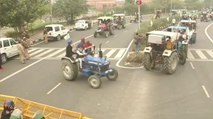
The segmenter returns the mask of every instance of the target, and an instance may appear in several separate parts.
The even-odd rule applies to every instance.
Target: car
[[[83,29],[82,30],[90,29],[91,27],[91,23],[87,20],[78,20],[75,24],[74,29],[79,30]]]
[[[18,42],[16,42],[16,40],[12,38],[0,38],[0,45],[2,46],[0,50],[1,50],[1,53],[2,63],[6,63],[9,57],[10,58],[16,56],[20,53],[19,52],[17,48]]]
[[[62,38],[68,34],[70,30],[66,29],[65,28],[63,25],[59,24],[49,24],[51,25],[46,25],[45,28],[46,28],[48,33],[47,34],[48,41],[51,40],[59,40],[64,39]]]

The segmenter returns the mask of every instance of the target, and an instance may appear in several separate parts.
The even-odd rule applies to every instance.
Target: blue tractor
[[[71,57],[73,58],[65,57],[64,57],[60,60],[62,60],[62,70],[64,78],[69,81],[74,81],[78,76],[79,71],[82,74],[86,76],[88,76],[88,81],[91,87],[96,89],[100,87],[102,83],[101,78],[103,77],[107,77],[108,79],[113,81],[117,79],[118,75],[118,71],[116,69],[112,68],[110,68],[110,62],[107,58],[103,57],[103,54],[101,50],[101,43],[99,46],[100,49],[98,58],[92,55],[86,55],[82,60],[82,68],[80,68],[79,60],[77,60],[76,56]]]

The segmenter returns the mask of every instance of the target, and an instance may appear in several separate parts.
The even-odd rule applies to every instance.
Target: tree
[[[53,7],[54,11],[54,16],[65,17],[65,18],[69,23],[74,21],[75,17],[81,15],[79,14],[86,13],[88,10],[88,6],[86,4],[86,0],[58,0],[56,3],[56,5],[55,3]]]
[[[46,6],[48,3],[48,1],[46,0],[0,0],[0,25],[3,26],[8,26],[16,28],[19,32],[22,32],[26,30],[24,26],[29,23],[32,22],[46,13]]]

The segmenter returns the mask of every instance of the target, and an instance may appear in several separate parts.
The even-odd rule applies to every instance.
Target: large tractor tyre
[[[100,88],[100,87],[102,83],[102,82],[99,76],[95,75],[91,75],[88,79],[88,81],[91,87],[95,89]]]
[[[78,68],[77,64],[74,64],[72,63],[68,60],[62,60],[62,69],[64,78],[69,81],[72,81],[76,79],[78,75]]]
[[[186,62],[187,55],[186,54],[184,51],[182,51],[179,56],[179,63],[182,65],[184,65]]]
[[[1,58],[2,63],[6,63],[8,59],[6,54],[4,54],[6,53],[2,54],[0,58]]]
[[[176,52],[173,52],[170,57],[164,57],[164,61],[163,68],[165,72],[166,73],[171,74],[175,72],[177,67],[178,61],[178,56]]]
[[[191,40],[192,38],[192,43],[195,44],[196,42],[196,33],[193,33],[192,36]]]
[[[151,55],[149,53],[145,53],[144,56],[144,66],[146,70],[152,70],[150,69],[154,68],[154,61],[152,61]]]
[[[112,68],[109,69],[112,70],[112,71],[107,74],[107,78],[112,81],[116,80],[118,76],[118,71],[116,69]]]
[[[98,33],[96,31],[94,34],[94,38],[96,38]]]
[[[108,38],[110,33],[107,31],[105,31],[104,34],[106,38]]]

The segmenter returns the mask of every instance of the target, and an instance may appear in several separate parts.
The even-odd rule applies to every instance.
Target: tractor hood
[[[87,55],[84,59],[84,61],[92,64],[99,65],[108,65],[109,63],[109,61],[107,59],[98,57],[94,57],[90,55]]]

